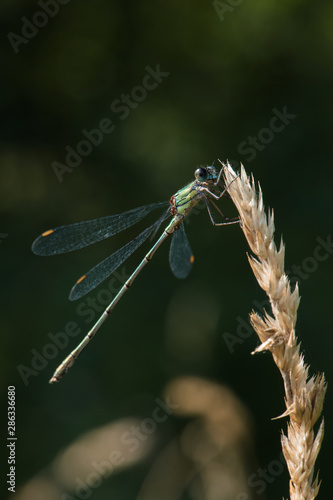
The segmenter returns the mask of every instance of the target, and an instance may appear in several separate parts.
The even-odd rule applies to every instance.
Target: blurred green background
[[[250,356],[259,341],[246,325],[252,308],[261,310],[265,298],[248,266],[244,236],[237,226],[213,228],[205,211],[192,217],[186,230],[197,260],[187,281],[176,281],[168,267],[168,242],[164,244],[69,374],[58,385],[47,385],[53,371],[90,325],[86,311],[89,297],[101,311],[105,284],[77,303],[67,301],[68,294],[76,279],[139,232],[144,222],[112,239],[76,253],[49,258],[36,257],[31,251],[32,241],[47,228],[121,212],[151,202],[166,200],[193,177],[196,166],[229,159],[237,169],[240,161],[261,182],[266,206],[274,207],[277,243],[282,235],[286,244],[286,267],[292,282],[298,280],[302,297],[296,330],[312,374],[323,371],[330,382],[332,346],[332,249],[329,244],[332,232],[332,171],[333,5],[331,1],[287,0],[272,2],[260,0],[139,2],[114,0],[51,1],[3,0],[0,7],[2,39],[0,196],[3,215],[1,226],[2,283],[1,348],[3,419],[5,429],[7,385],[16,385],[17,409],[17,498],[173,499],[278,499],[288,496],[288,476],[285,466],[268,467],[280,457],[280,428],[286,429],[286,421],[270,420],[284,411],[282,380],[269,354]],[[243,470],[244,496],[228,496],[228,477],[215,492],[208,475],[213,458],[202,464],[202,453],[186,455],[184,441],[205,418],[197,418],[211,406],[199,410],[185,404],[187,385],[179,398],[179,409],[142,437],[142,457],[133,456],[96,486],[79,493],[75,490],[77,477],[85,483],[91,462],[102,460],[99,455],[79,453],[82,468],[75,472],[77,458],[69,462],[67,483],[59,471],[62,454],[71,444],[94,429],[120,422],[126,431],[128,418],[142,422],[153,414],[157,398],[177,397],[170,384],[186,380],[194,386],[230,392],[247,416],[243,422],[247,437],[235,437]],[[54,161],[66,166],[67,147],[78,149],[86,131],[98,128],[104,119],[112,120],[113,130],[77,162],[77,166],[56,176]],[[331,496],[332,400],[328,391],[325,407],[326,434],[316,468],[323,481],[318,499]],[[71,321],[82,331],[36,370],[31,362],[50,342],[49,334],[62,333]],[[222,436],[216,452],[222,454],[217,476],[220,481],[233,456],[223,439],[230,431],[227,423],[213,434]],[[149,247],[149,243],[124,265],[127,277]],[[147,91],[139,88],[152,70],[163,73]],[[268,470],[268,479],[248,484],[260,468]],[[171,442],[176,443],[175,460],[167,461],[164,451]],[[219,202],[226,214],[234,214],[230,200]],[[127,99],[131,100],[121,112],[119,100]],[[169,485],[177,473],[178,489]],[[154,490],[150,473],[157,470]],[[120,288],[119,275],[111,286]]]

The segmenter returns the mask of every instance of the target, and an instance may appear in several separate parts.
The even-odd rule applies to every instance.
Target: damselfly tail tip
[[[62,366],[59,366],[49,381],[50,384],[52,384],[59,381],[66,372],[68,370],[64,371],[62,368]]]
[[[51,384],[55,382],[57,382],[66,374],[68,370],[73,364],[76,358],[73,354],[72,352],[62,363],[56,370],[53,375],[49,382]]]
[[[60,366],[54,373],[50,380],[49,379],[49,384],[52,384],[56,382],[59,382],[62,377],[67,373],[67,369],[66,371],[60,369]]]

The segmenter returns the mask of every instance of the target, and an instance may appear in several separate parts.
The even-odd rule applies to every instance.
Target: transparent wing
[[[189,243],[185,231],[184,226],[185,225],[181,224],[178,230],[174,232],[172,237],[169,255],[169,259],[170,267],[173,273],[177,278],[182,279],[187,277],[192,267],[194,261],[194,257]]]
[[[158,202],[133,209],[121,214],[113,215],[93,220],[80,222],[55,228],[45,232],[34,241],[32,247],[32,251],[38,255],[50,256],[77,250],[112,236],[128,228],[138,222],[153,210],[168,205],[168,202]]]
[[[80,278],[71,290],[69,297],[70,300],[77,300],[89,292],[110,276],[137,248],[144,243],[153,232],[157,226],[161,224],[161,219],[160,219],[145,230],[130,242],[105,259],[93,268],[85,275]],[[169,217],[169,213],[164,214],[164,220]]]

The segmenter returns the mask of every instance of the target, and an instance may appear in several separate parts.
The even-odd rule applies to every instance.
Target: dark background
[[[141,420],[152,415],[156,398],[164,399],[169,382],[190,375],[230,389],[248,411],[250,444],[246,447],[246,477],[280,457],[280,428],[286,429],[286,420],[270,420],[284,411],[282,380],[269,354],[249,355],[259,342],[255,334],[239,337],[240,320],[248,322],[248,313],[266,300],[247,263],[245,239],[237,226],[213,228],[204,209],[185,227],[197,260],[187,281],[176,281],[168,267],[168,242],[164,244],[73,368],[58,385],[47,385],[56,367],[88,328],[85,318],[77,313],[78,304],[66,300],[71,287],[79,276],[137,234],[146,222],[92,248],[48,259],[32,255],[31,244],[40,233],[51,227],[108,215],[156,201],[165,200],[192,179],[197,166],[228,159],[238,168],[239,161],[261,182],[266,206],[274,207],[277,243],[282,235],[286,245],[286,268],[292,281],[299,280],[301,299],[296,330],[312,374],[323,371],[330,382],[332,347],[332,254],[322,249],[323,261],[314,257],[319,238],[326,241],[332,233],[332,167],[333,4],[329,1],[229,1],[217,3],[201,1],[70,1],[54,8],[53,14],[36,17],[36,12],[45,12],[36,1],[1,1],[1,160],[0,195],[3,217],[0,230],[2,263],[1,366],[2,415],[5,429],[7,385],[16,385],[17,422],[17,498],[46,498],[41,487],[47,484],[48,498],[78,497],[58,480],[53,460],[74,441],[94,429],[129,417]],[[175,413],[149,437],[153,447],[145,457],[109,477],[90,494],[92,498],[136,499],[148,474],[169,441],[183,434],[196,416]],[[52,163],[65,164],[66,146],[76,149],[86,130],[96,129],[105,117],[113,121],[114,129],[71,171],[57,178]],[[19,365],[32,369],[33,348],[40,354],[50,341],[47,334],[61,332],[73,320],[83,333],[23,380],[18,370]],[[318,499],[331,497],[332,400],[328,391],[324,409],[326,433],[316,468],[323,481]],[[262,495],[255,486],[248,490],[249,498],[288,498],[288,475],[285,469],[271,481],[267,481]],[[228,498],[219,491],[216,496],[192,484],[176,496],[157,489],[155,498]],[[135,87],[142,85],[148,67],[157,69],[169,75],[144,97]],[[123,94],[132,94],[133,105],[127,117],[109,108]],[[291,117],[279,131],[269,131],[274,115],[284,109]],[[128,276],[150,246],[148,242],[124,267]],[[226,341],[226,331],[240,340],[230,350]],[[218,203],[227,214],[234,212],[229,199]],[[249,136],[258,138],[257,146],[249,152]],[[29,20],[45,25],[38,28],[24,28]],[[103,285],[87,297],[95,298]]]

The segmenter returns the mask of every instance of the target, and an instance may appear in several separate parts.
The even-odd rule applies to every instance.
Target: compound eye
[[[207,179],[208,173],[206,168],[200,167],[195,172],[195,177],[198,181],[203,182]]]

